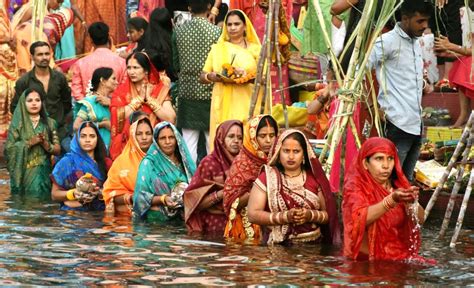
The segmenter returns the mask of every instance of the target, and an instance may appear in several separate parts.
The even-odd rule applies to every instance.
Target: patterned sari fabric
[[[45,151],[43,147],[39,144],[32,147],[28,147],[29,140],[36,134],[43,133],[51,144],[59,144],[59,139],[57,135],[57,126],[55,121],[51,118],[41,119],[36,128],[34,128],[25,104],[27,94],[31,91],[28,89],[20,96],[17,108],[15,110],[8,134],[5,151],[7,163],[7,168],[10,174],[10,185],[12,194],[23,194],[29,197],[33,197],[41,199],[50,199],[51,183],[47,180],[52,169],[51,162],[51,155]]]
[[[223,206],[222,202],[218,203],[211,208],[220,212],[196,211],[196,209],[204,198],[211,193],[221,190],[222,188],[219,184],[223,186],[231,165],[234,158],[225,148],[225,138],[230,129],[235,125],[242,127],[242,122],[235,120],[229,120],[219,125],[214,143],[214,151],[200,162],[199,166],[183,196],[185,209],[185,221],[189,232],[218,233],[223,234],[227,221],[227,217],[223,211]]]
[[[0,108],[0,138],[6,138],[8,130],[8,126],[11,120],[11,114],[9,110],[10,105],[15,93],[14,89],[15,83],[18,77],[18,72],[16,64],[16,55],[9,43],[11,35],[10,34],[10,22],[4,6],[0,10]]]
[[[126,77],[125,81],[117,88],[112,97],[110,108],[111,118],[111,134],[110,155],[112,159],[115,159],[122,151],[128,140],[130,124],[128,119],[125,118],[125,107],[130,103],[132,99],[139,96],[137,89],[134,83],[130,81],[128,77]],[[160,74],[150,62],[151,69],[148,81],[150,83],[154,86],[153,90],[151,94],[161,106],[166,101],[170,101],[171,99],[168,93],[170,88],[169,78],[160,79]],[[154,125],[160,121],[153,112],[151,108],[145,103],[141,108],[142,111],[148,114],[152,125]]]
[[[103,195],[106,206],[106,210],[109,216],[116,215],[132,217],[132,207],[128,207],[129,211],[116,211],[114,203],[114,197],[126,194],[133,195],[139,167],[141,160],[145,157],[146,153],[141,150],[135,135],[139,121],[135,121],[130,127],[130,134],[129,139],[122,153],[116,158],[108,172],[108,178],[104,184]]]
[[[248,221],[247,211],[247,207],[237,211],[237,208],[241,197],[250,192],[254,182],[257,178],[262,167],[267,161],[267,155],[260,148],[257,141],[257,128],[260,122],[265,115],[258,115],[253,118],[246,124],[244,134],[244,141],[243,146],[240,152],[235,158],[229,171],[229,174],[225,182],[223,203],[225,212],[228,217],[228,221],[225,229],[224,236],[231,239],[238,240],[251,240],[260,241],[260,225],[252,224]]]
[[[84,99],[77,102],[74,108],[74,113],[75,117],[80,117],[84,121],[90,121],[96,123],[106,120],[110,120],[110,112],[108,107],[102,105],[96,101],[97,96],[93,94],[89,94]],[[100,135],[105,144],[107,148],[110,146],[110,131],[106,128],[99,128]]]
[[[133,196],[133,212],[136,216],[149,222],[164,222],[172,219],[167,215],[163,206],[159,206],[159,210],[151,210],[153,197],[167,194],[169,195],[171,191],[177,183],[182,182],[189,183],[196,169],[195,164],[181,135],[174,125],[168,122],[164,121],[156,125],[154,129],[154,142],[150,147],[146,155],[140,164],[138,172],[136,184]],[[170,127],[173,131],[176,138],[177,146],[177,151],[181,160],[180,164],[174,163],[160,148],[156,140],[161,130],[166,127]]]
[[[83,122],[71,141],[70,152],[63,156],[59,162],[55,166],[50,179],[62,190],[69,190],[75,188],[77,180],[87,173],[91,174],[95,183],[101,188],[107,176],[101,172],[96,161],[93,159],[81,148],[79,143],[80,133],[88,122]],[[95,211],[105,210],[104,202],[97,197],[90,203],[76,207],[69,202],[78,202],[76,201],[66,201],[61,204],[61,210]],[[106,156],[105,146],[96,127],[94,129],[98,135],[97,145],[100,145],[101,155]]]
[[[416,257],[421,243],[419,230],[413,230],[414,224],[405,211],[405,205],[400,203],[366,228],[366,223],[369,207],[382,201],[390,192],[372,178],[371,174],[363,166],[363,160],[378,152],[384,153],[393,156],[395,160],[395,165],[392,174],[394,188],[409,188],[410,185],[401,168],[395,145],[388,139],[375,137],[367,140],[362,146],[357,157],[349,169],[345,181],[342,207],[344,224],[344,255],[353,259],[364,258],[368,255],[363,255],[359,252],[365,233],[368,240],[369,260],[401,260]],[[417,243],[411,243],[410,239],[418,239]]]
[[[324,242],[332,244],[340,242],[340,231],[334,194],[331,193],[329,183],[316,156],[304,134],[297,130],[291,129],[284,132],[279,138],[275,146],[271,158],[263,171],[255,183],[258,187],[267,193],[268,208],[271,213],[288,211],[293,208],[304,208],[314,210],[321,210],[321,200],[317,193],[322,193],[329,218],[328,224],[324,225],[313,223],[306,223],[302,225],[294,225],[290,224],[269,226],[270,232],[268,244],[287,242],[304,242],[317,241],[322,235]],[[311,169],[303,171],[302,183],[285,177],[276,167],[283,142],[287,137],[296,132],[305,138],[307,150],[304,152],[309,160]]]

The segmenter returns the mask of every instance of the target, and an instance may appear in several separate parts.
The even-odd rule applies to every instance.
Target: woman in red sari
[[[321,239],[330,244],[339,242],[340,236],[335,198],[330,188],[328,180],[309,142],[301,131],[291,129],[285,131],[279,138],[275,146],[271,158],[256,181],[251,191],[248,209],[249,220],[253,223],[263,225],[267,228],[263,230],[269,244],[279,243],[284,244],[303,242],[319,242]]]
[[[419,189],[410,185],[401,168],[395,145],[389,139],[375,137],[369,139],[363,144],[353,165],[349,168],[345,181],[342,207],[344,226],[344,255],[357,260],[399,260],[416,258],[421,242],[419,231],[416,227],[415,219],[424,220],[424,210],[416,201]],[[413,208],[417,204],[418,215],[414,215]]]
[[[240,151],[242,146],[243,128],[242,122],[237,120],[228,120],[219,125],[216,133],[216,137],[214,141],[214,151],[203,159],[184,194],[185,220],[189,232],[198,232],[218,234],[222,236],[227,222],[227,217],[224,212],[222,203],[224,183],[234,158]]]
[[[117,89],[112,97],[110,108],[111,112],[111,140],[110,155],[113,160],[121,153],[128,140],[130,124],[129,118],[132,113],[139,110],[148,114],[153,128],[156,123],[163,121],[175,123],[176,114],[172,106],[169,94],[170,85],[168,77],[163,76],[161,79],[159,73],[152,64],[148,56],[142,52],[137,52],[130,55],[126,60],[127,66],[127,79]]]
[[[269,115],[258,115],[249,120],[245,127],[244,136],[243,147],[232,163],[227,179],[225,181],[223,197],[224,212],[227,214],[228,220],[224,234],[226,238],[242,241],[247,240],[251,241],[256,240],[260,240],[260,227],[249,222],[247,214],[247,207],[250,191],[255,180],[258,176],[261,168],[267,161],[267,157],[278,131],[278,126],[275,120]]]

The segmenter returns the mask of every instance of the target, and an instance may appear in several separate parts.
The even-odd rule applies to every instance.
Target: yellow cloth
[[[256,72],[261,46],[259,39],[249,19],[245,15],[246,19],[246,28],[245,39],[247,43],[247,49],[229,42],[226,25],[224,24],[223,31],[217,43],[213,45],[206,61],[203,71],[208,73],[212,72],[221,73],[223,64],[230,64],[232,61],[232,66],[242,68],[249,72]],[[211,146],[214,141],[216,129],[222,122],[229,120],[238,120],[246,122],[249,116],[250,104],[254,86],[253,82],[245,84],[231,84],[218,82],[214,84],[212,95],[210,118],[210,133],[209,142]],[[260,95],[257,104],[254,115],[260,114],[260,104],[262,95]],[[265,107],[265,112],[270,111],[270,107]]]

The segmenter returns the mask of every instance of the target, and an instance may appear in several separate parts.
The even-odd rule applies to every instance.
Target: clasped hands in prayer
[[[153,111],[158,111],[161,107],[161,105],[157,103],[155,99],[151,96],[154,87],[153,84],[149,83],[143,83],[138,96],[133,99],[131,104],[134,109],[134,110],[138,110],[139,107],[145,104],[149,106]]]
[[[310,223],[313,222],[313,214],[310,209],[302,208],[293,208],[289,210],[288,211],[288,218],[289,224],[301,225],[306,223]]]

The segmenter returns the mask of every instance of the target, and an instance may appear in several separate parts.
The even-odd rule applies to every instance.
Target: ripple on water
[[[49,264],[60,265],[76,265],[76,264],[88,261],[88,259],[84,258],[63,258],[57,259],[53,258],[37,257],[31,257],[30,259],[34,261],[36,261]]]
[[[176,278],[175,278],[170,281],[163,281],[159,283],[162,285],[178,285],[193,284],[197,284],[205,286],[227,287],[234,286],[236,286],[236,284],[232,282],[226,281],[216,277],[178,277]]]

